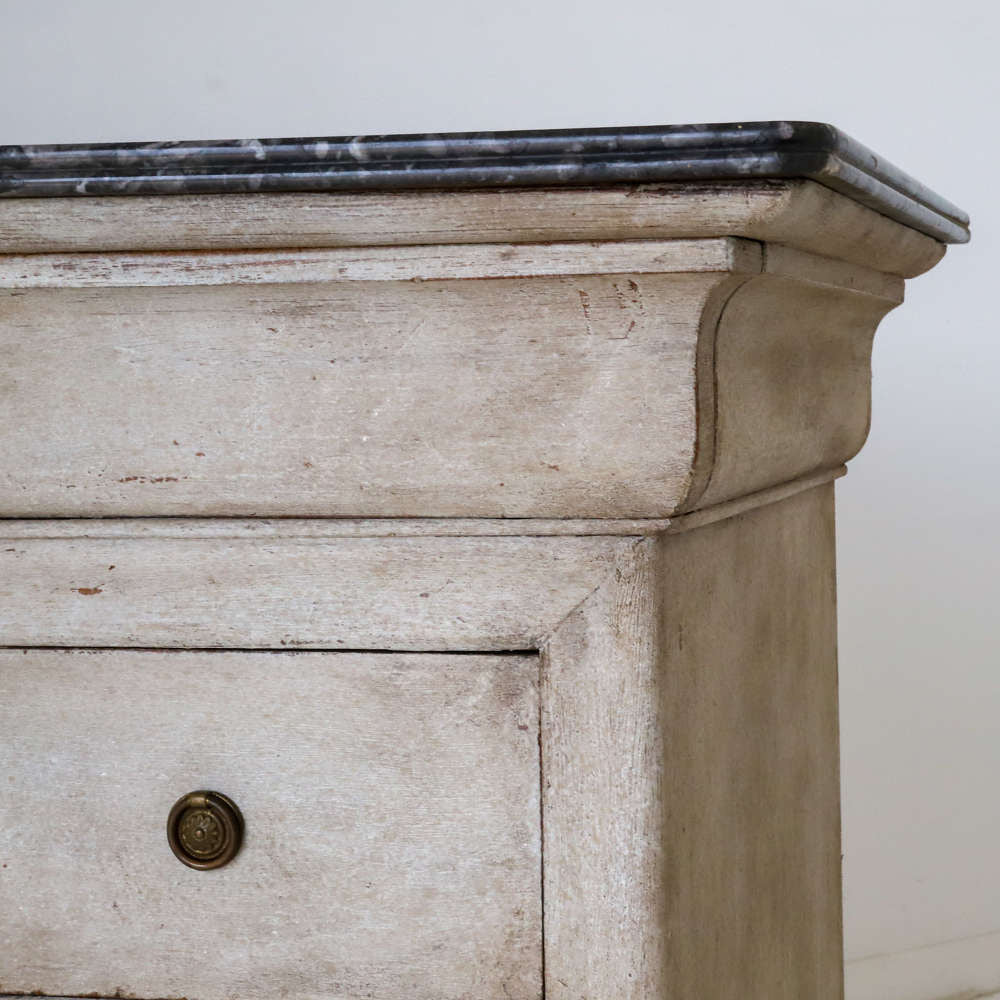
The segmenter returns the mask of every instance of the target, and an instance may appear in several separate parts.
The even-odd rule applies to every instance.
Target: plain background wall
[[[831,121],[972,213],[974,242],[952,250],[935,271],[909,284],[906,304],[884,321],[875,343],[873,435],[838,490],[848,1000],[923,1000],[1000,988],[1000,743],[997,736],[1000,689],[996,635],[998,528],[997,368],[1000,359],[993,300],[997,271],[1000,182],[996,179],[999,11],[996,3],[810,2],[535,2],[282,0],[181,0],[165,3],[0,0],[0,143],[313,135],[700,122],[790,118]]]

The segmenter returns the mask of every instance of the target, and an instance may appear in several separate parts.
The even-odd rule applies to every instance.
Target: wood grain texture
[[[454,650],[532,649],[607,576],[621,547],[632,545],[630,539],[547,538],[238,538],[202,539],[195,535],[185,538],[6,539],[0,545],[0,646],[96,646]]]
[[[662,891],[657,919],[664,956],[664,986],[658,995],[717,1000],[842,1000],[842,957],[835,586],[832,484],[659,543],[659,723],[664,742],[660,776]]]
[[[750,1000],[842,1000],[832,484],[868,433],[871,338],[881,317],[902,299],[902,277],[933,267],[944,247],[815,183],[797,181],[588,189],[0,201],[0,519],[0,595],[0,726],[0,773],[19,793],[0,797],[0,991],[357,1000]],[[174,798],[204,784],[234,796],[248,814],[248,844],[234,866],[207,875],[186,870],[167,851],[162,825]]]
[[[8,460],[0,473],[0,515],[42,517],[179,515],[584,518],[659,518],[834,467],[858,450],[867,427],[871,336],[879,318],[901,299],[901,279],[854,265],[739,241],[589,247],[590,266],[601,268],[619,253],[623,266],[642,253],[665,273],[552,275],[518,278],[395,281],[391,249],[382,261],[392,278],[195,286],[185,260],[158,258],[140,274],[121,272],[121,281],[181,281],[178,286],[31,288],[0,294],[0,411]],[[113,259],[39,264],[67,284],[110,281]],[[530,266],[559,268],[565,247],[537,249]],[[422,247],[406,266],[443,266],[439,248]],[[242,283],[252,279],[226,256],[211,272]],[[504,265],[501,248],[479,247]],[[297,268],[294,255],[280,258],[281,268]],[[464,267],[449,247],[447,266]]]
[[[656,542],[645,538],[623,553],[603,584],[573,611],[542,646],[542,776],[545,944],[545,995],[548,1000],[572,1000],[612,997],[623,1000],[684,995],[672,992],[665,977],[661,913],[664,887],[660,872],[662,734],[656,700],[658,647],[654,555]]]
[[[304,284],[178,288],[36,289],[1,297],[0,411],[7,458],[0,473],[0,513],[6,516],[219,515],[252,516],[659,516],[685,493],[696,437],[695,359],[703,311],[742,277],[724,273],[555,277],[508,280]]]
[[[0,747],[5,788],[0,804],[0,911],[3,915],[2,990],[222,1000],[294,996],[309,1000],[465,1000],[471,996],[535,1000],[541,997],[541,950],[537,656],[502,657],[371,654],[0,650],[0,726],[11,735]],[[181,865],[166,846],[165,821],[171,806],[182,794],[202,786],[225,791],[242,808],[247,826],[243,849],[234,861],[218,871],[196,872]]]
[[[841,1000],[842,982],[832,486],[826,486],[681,535],[644,540],[621,556],[613,574],[553,634],[543,648],[542,729],[546,998],[561,1000],[595,997],[728,1000]]]
[[[293,537],[204,534],[204,522],[175,523],[173,536],[86,537],[87,524],[72,525],[79,538],[12,537],[4,541],[0,633],[6,641],[50,644],[276,646],[286,642],[371,648],[542,649],[540,703],[546,997],[561,999],[668,996],[714,1000],[840,1000],[840,908],[832,485],[828,483],[747,511],[738,503],[719,508],[735,516],[707,523],[704,512],[678,519],[687,529],[643,538],[497,537],[350,538],[294,536],[310,526],[288,526]]]
[[[679,530],[694,517],[728,516],[728,505],[672,519],[415,518],[218,518],[180,517],[35,519],[27,518],[0,520],[0,539],[161,538],[189,539],[202,538],[229,539],[420,538],[641,536],[667,530]],[[816,481],[828,481],[847,470],[821,474],[775,488],[775,494],[807,488]],[[772,490],[746,498],[750,506],[769,501]]]
[[[609,187],[352,194],[281,194],[25,199],[6,199],[0,202],[0,252],[11,253],[288,248],[418,244],[520,243],[694,238],[734,236],[788,245],[909,277],[926,271],[942,258],[944,245],[810,180],[614,186]]]
[[[645,536],[686,531],[766,505],[845,476],[846,466],[814,473],[737,499],[667,519],[548,519],[428,518],[406,519],[383,518],[279,519],[193,518],[10,519],[0,521],[0,541],[28,539],[139,539],[145,538],[198,539],[271,539],[481,537],[542,537]]]
[[[761,247],[750,240],[722,239],[654,241],[642,240],[598,243],[498,244],[355,248],[318,250],[177,253],[0,255],[0,289],[176,287],[207,285],[305,284],[327,282],[358,282],[462,280],[570,275],[652,274],[720,272],[752,273],[761,271]]]

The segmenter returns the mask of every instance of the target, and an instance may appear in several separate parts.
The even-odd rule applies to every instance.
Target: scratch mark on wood
[[[590,314],[590,296],[585,290],[581,289],[578,292],[587,329],[588,335],[593,335],[593,329]]]

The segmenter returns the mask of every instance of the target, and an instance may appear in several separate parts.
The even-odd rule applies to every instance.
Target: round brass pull
[[[168,842],[175,856],[184,864],[194,869],[205,870],[221,867],[233,859],[240,849],[244,826],[242,814],[232,800],[218,792],[202,790],[187,794],[177,801],[171,810],[167,823]]]

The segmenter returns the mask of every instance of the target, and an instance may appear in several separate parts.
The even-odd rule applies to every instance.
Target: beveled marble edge
[[[728,501],[667,518],[646,519],[552,518],[348,518],[131,517],[81,518],[22,518],[0,519],[0,542],[21,540],[99,538],[112,539],[173,538],[290,539],[317,540],[338,538],[437,537],[536,537],[644,536],[678,533],[698,528],[784,499],[831,482],[847,474],[843,464]]]
[[[0,146],[0,197],[25,197],[385,190],[687,182],[771,178],[810,178],[946,243],[968,241],[968,214],[837,129],[818,122],[770,122],[475,133],[31,146]]]

